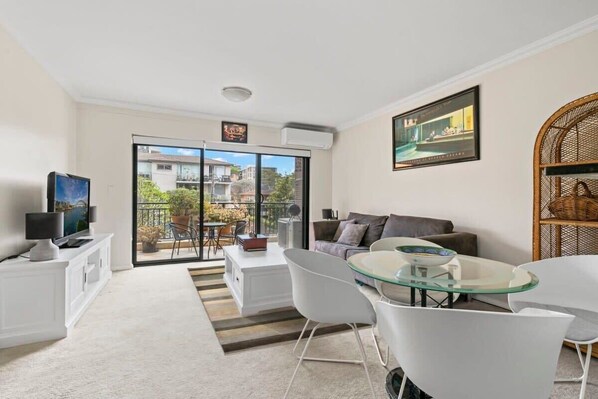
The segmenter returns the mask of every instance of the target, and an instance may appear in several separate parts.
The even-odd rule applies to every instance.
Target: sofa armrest
[[[455,251],[459,254],[473,256],[477,256],[477,235],[465,232],[453,232],[453,233],[433,235],[418,237],[418,238],[432,242],[433,242],[441,246]]]
[[[335,233],[340,223],[340,220],[325,220],[321,221],[315,221],[312,223],[313,227],[313,236],[316,241],[320,240],[327,241],[332,241]]]

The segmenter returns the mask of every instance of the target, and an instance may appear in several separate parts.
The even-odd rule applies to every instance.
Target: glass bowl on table
[[[433,267],[446,264],[452,260],[457,254],[455,251],[440,247],[436,247],[416,245],[409,245],[405,246],[399,246],[394,249],[401,255],[405,261],[412,265],[420,267]]]

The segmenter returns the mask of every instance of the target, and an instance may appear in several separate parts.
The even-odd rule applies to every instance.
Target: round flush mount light
[[[222,95],[227,99],[233,102],[241,102],[245,101],[251,97],[252,93],[249,89],[242,87],[230,86],[232,87],[224,87],[222,90]]]

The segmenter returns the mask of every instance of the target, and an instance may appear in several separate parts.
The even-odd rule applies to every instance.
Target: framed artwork
[[[248,126],[247,124],[231,122],[226,122],[222,121],[222,127],[221,140],[224,142],[247,143],[248,137]]]
[[[393,170],[402,170],[435,165],[476,160],[480,159],[479,152],[479,85],[472,88],[442,99],[408,112],[393,117]]]

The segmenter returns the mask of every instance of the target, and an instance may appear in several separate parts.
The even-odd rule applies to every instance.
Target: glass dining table
[[[418,294],[420,298],[419,304],[423,307],[427,306],[428,291],[447,292],[446,304],[442,301],[437,306],[452,308],[454,294],[505,294],[526,291],[532,289],[538,284],[539,280],[533,273],[506,263],[488,259],[463,255],[458,255],[445,265],[430,267],[425,267],[412,265],[405,261],[399,252],[393,251],[373,251],[352,256],[347,260],[351,269],[380,282],[411,288],[410,296],[411,306],[416,306]],[[390,398],[395,399],[398,393],[403,373],[400,367],[390,371],[387,377],[386,388]],[[409,381],[403,398],[431,398]]]

